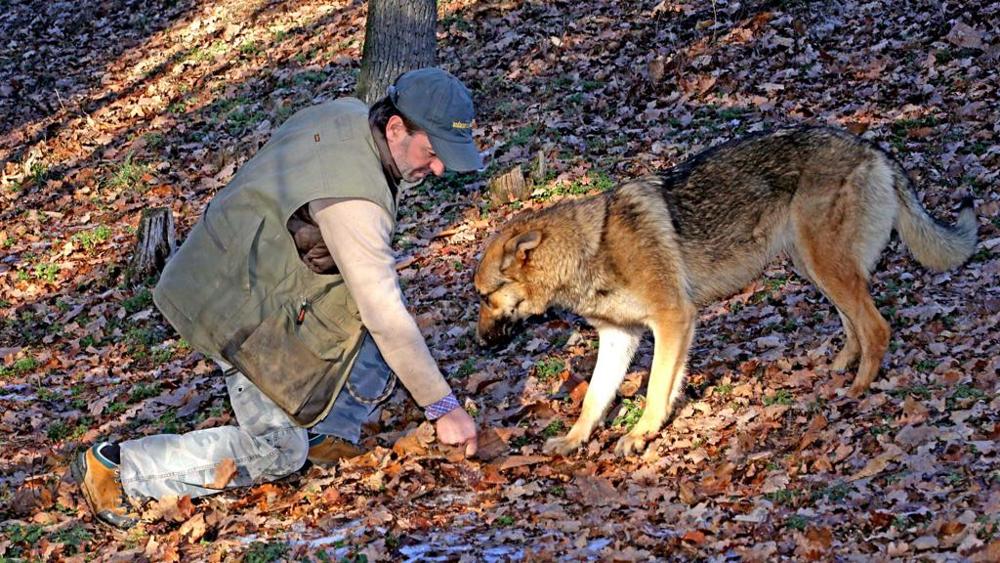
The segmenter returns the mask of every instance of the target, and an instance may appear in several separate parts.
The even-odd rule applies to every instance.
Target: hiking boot
[[[99,443],[80,453],[71,466],[72,473],[83,493],[84,497],[98,521],[120,529],[130,528],[137,523],[137,519],[130,513],[120,481],[118,466],[109,460],[98,450],[107,443]]]
[[[336,464],[339,460],[355,457],[366,452],[366,450],[358,446],[340,438],[329,435],[315,435],[310,437],[309,442],[308,460],[314,464],[322,466]]]

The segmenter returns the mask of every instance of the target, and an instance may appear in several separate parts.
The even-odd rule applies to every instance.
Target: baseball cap
[[[458,79],[446,71],[436,68],[423,68],[403,73],[388,90],[388,97],[407,119],[426,132],[433,148],[447,169],[463,172],[483,169],[483,163],[472,137],[474,110],[471,93]]]

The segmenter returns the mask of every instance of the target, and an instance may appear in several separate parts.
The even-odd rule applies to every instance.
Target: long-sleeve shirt
[[[395,268],[395,261],[391,248],[392,222],[386,211],[373,202],[362,199],[331,199],[313,200],[309,205],[309,212],[319,227],[323,239],[358,308],[363,323],[371,335],[387,363],[420,406],[424,407],[440,400],[450,394],[451,390],[430,353],[413,317],[406,308]]]

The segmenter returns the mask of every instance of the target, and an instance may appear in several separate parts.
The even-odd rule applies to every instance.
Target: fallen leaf
[[[182,524],[178,531],[181,536],[187,536],[188,542],[192,544],[197,542],[203,537],[207,530],[204,515],[201,513],[197,513]]]
[[[176,522],[184,522],[193,516],[195,509],[190,496],[186,495],[179,497],[173,495],[164,497],[149,504],[142,516],[143,520],[154,521],[161,519]]]
[[[422,424],[406,433],[393,444],[392,449],[398,456],[420,456],[427,455],[429,451],[428,446],[434,441],[435,433],[433,425],[428,422],[423,422]]]
[[[214,479],[208,486],[210,488],[219,490],[224,489],[231,480],[238,470],[234,459],[230,458],[224,458],[216,467]]]
[[[682,536],[682,540],[698,544],[704,543],[706,539],[706,535],[702,532],[698,530],[689,530]]]
[[[540,455],[515,455],[504,458],[499,462],[498,466],[500,470],[506,470],[528,465],[532,465],[545,462],[552,458],[548,456]]]
[[[488,428],[479,433],[478,438],[478,446],[475,458],[485,461],[491,461],[508,453],[510,449],[506,441],[500,437],[497,431],[493,428]]]
[[[847,481],[853,481],[870,477],[878,474],[885,470],[888,465],[899,458],[903,452],[896,446],[890,445],[890,451],[885,452],[869,460],[865,467],[849,477]]]

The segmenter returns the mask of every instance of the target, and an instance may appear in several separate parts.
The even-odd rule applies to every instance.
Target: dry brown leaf
[[[536,464],[545,462],[551,459],[549,456],[539,455],[514,455],[502,459],[498,466],[500,470],[505,470],[523,466]]]
[[[576,498],[582,505],[597,506],[616,506],[621,504],[621,496],[609,480],[603,477],[594,475],[580,475],[575,478],[573,482],[577,490]]]
[[[682,540],[690,542],[697,544],[701,544],[705,542],[706,538],[705,534],[699,530],[689,530],[682,536]]]
[[[184,522],[193,516],[195,509],[190,496],[185,494],[183,497],[171,496],[164,497],[151,503],[143,514],[143,520],[154,521],[161,519],[176,522]]]
[[[430,422],[425,422],[416,428],[411,430],[397,440],[392,447],[393,452],[400,456],[420,456],[427,455],[429,450],[428,447],[434,440],[435,436],[434,428]]]
[[[187,541],[192,544],[197,542],[203,537],[207,530],[204,515],[201,513],[197,513],[182,524],[177,532],[182,536],[187,536]]]
[[[817,414],[810,422],[798,445],[798,450],[801,451],[808,447],[817,440],[821,431],[827,426],[828,422],[826,418],[821,414]]]
[[[485,461],[491,461],[499,457],[507,454],[510,450],[507,443],[494,428],[487,428],[478,435],[478,448],[475,458]]]
[[[236,474],[238,470],[234,459],[230,458],[224,458],[217,466],[213,482],[207,486],[211,488],[220,490],[225,488],[226,486]]]
[[[854,474],[847,478],[848,481],[853,481],[874,476],[882,472],[892,462],[898,459],[903,453],[901,449],[893,445],[889,445],[889,450],[871,459],[866,466]]]

